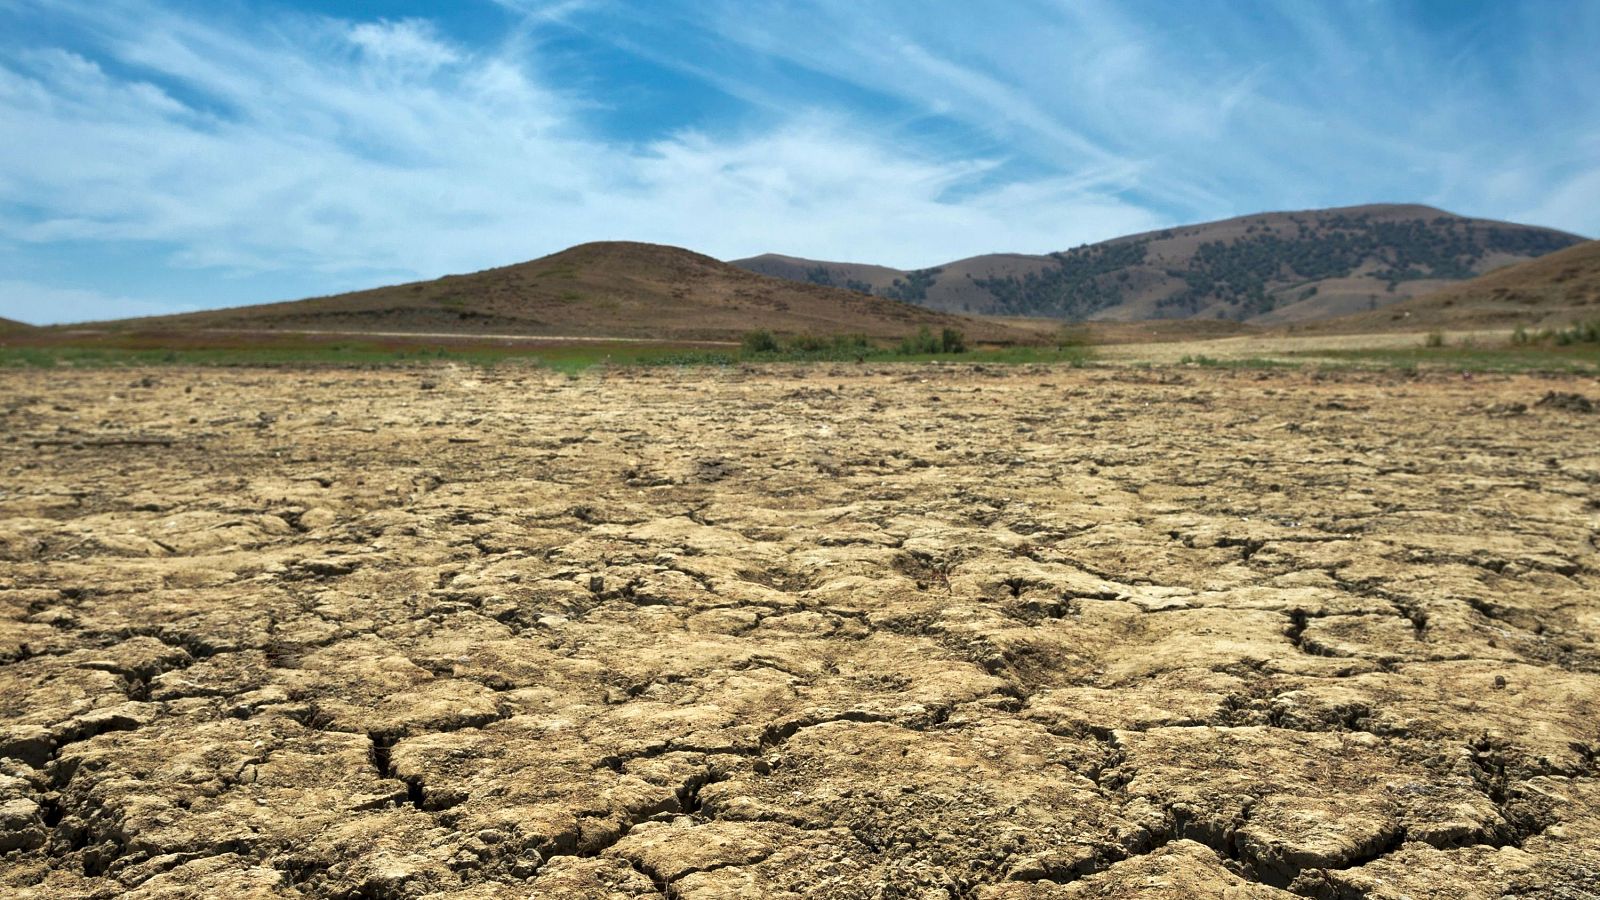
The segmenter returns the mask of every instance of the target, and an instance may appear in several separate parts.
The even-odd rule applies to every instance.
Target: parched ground
[[[1096,897],[1596,897],[1600,871],[1600,420],[1594,380],[1175,370],[854,366],[558,376],[534,370],[242,371],[185,370],[0,372],[0,895],[10,898],[731,898],[774,897],[1044,900]]]

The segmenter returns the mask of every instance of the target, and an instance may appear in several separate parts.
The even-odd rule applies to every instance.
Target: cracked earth
[[[1549,396],[1597,395],[1593,381],[1368,373],[849,366],[562,376],[526,369],[374,371],[131,370],[0,372],[0,895],[12,898],[729,898],[774,897],[1053,900],[1094,897],[1596,897],[1600,860],[1600,416]]]

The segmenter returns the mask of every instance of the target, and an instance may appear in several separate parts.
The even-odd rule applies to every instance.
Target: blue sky
[[[450,4],[202,0],[0,0],[0,316],[52,323],[291,298],[519,262],[588,240],[627,239],[674,243],[727,259],[766,251],[917,267],[990,251],[1045,252],[1146,229],[1260,211],[1401,200],[1600,235],[1600,3],[1584,0],[1382,2],[1322,0],[1014,0],[1000,5],[951,0],[456,0]]]

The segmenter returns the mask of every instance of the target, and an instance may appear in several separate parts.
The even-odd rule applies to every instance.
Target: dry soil
[[[3,372],[0,384],[0,892],[8,898],[718,898],[781,897],[1024,900],[1095,897],[1594,897],[1600,873],[1600,416],[1565,394],[1600,397],[1594,380],[1253,371],[844,366],[555,375],[532,370]]]

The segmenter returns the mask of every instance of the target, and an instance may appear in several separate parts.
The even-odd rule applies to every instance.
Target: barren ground
[[[1407,349],[1424,346],[1425,334],[1410,332],[1393,332],[1302,336],[1273,333],[1231,336],[1198,341],[1138,342],[1095,348],[1101,359],[1125,362],[1177,363],[1185,356],[1198,353],[1219,359],[1230,360],[1258,357],[1271,358],[1286,354],[1326,351]],[[1503,344],[1509,335],[1503,331],[1458,331],[1441,333],[1441,339],[1453,345],[1466,341],[1480,341],[1486,344]]]
[[[1600,876],[1600,414],[1541,400],[1550,390],[1600,397],[1594,380],[1257,371],[844,366],[561,376],[531,370],[267,371],[13,371],[0,376],[0,895],[11,898],[720,898],[781,897],[1027,900],[1091,897],[1594,897]]]

